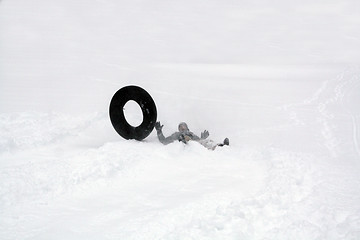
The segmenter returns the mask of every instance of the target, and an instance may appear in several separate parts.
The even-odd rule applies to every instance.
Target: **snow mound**
[[[3,138],[10,143],[7,149],[2,149],[3,166],[0,172],[0,193],[2,239],[20,238],[25,239],[42,239],[51,234],[55,239],[72,238],[98,239],[105,236],[109,239],[225,239],[275,239],[300,239],[315,238],[322,239],[329,235],[332,239],[357,237],[359,215],[340,212],[327,203],[322,189],[325,173],[311,163],[322,161],[311,154],[289,152],[270,146],[223,147],[211,152],[194,141],[186,145],[179,142],[164,146],[157,141],[154,135],[144,142],[120,140],[109,142],[99,146],[79,146],[73,143],[89,140],[89,132],[99,132],[105,127],[111,127],[106,114],[98,114],[74,118],[60,114],[23,113],[1,116],[1,129],[15,129],[4,134]],[[47,124],[48,128],[34,138],[28,130]],[[14,218],[18,211],[27,212],[20,219]],[[12,232],[19,224],[23,227]],[[20,141],[16,139],[32,139],[27,141]]]

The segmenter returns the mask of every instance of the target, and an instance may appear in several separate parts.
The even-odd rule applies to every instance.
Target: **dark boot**
[[[222,146],[220,147],[227,145],[225,146],[229,146],[229,139],[227,138],[225,138],[223,142],[223,143],[217,145],[220,146]]]

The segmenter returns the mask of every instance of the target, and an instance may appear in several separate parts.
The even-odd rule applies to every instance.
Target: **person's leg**
[[[227,138],[225,138],[223,142],[224,143],[216,144],[211,140],[205,139],[200,139],[198,142],[205,147],[211,150],[216,150],[214,149],[218,146],[222,146],[221,147],[226,145],[227,147],[229,144],[229,139]]]
[[[199,143],[208,149],[212,150],[216,148],[215,147],[218,145],[216,144],[211,140],[207,139],[201,139],[197,141],[199,142]]]

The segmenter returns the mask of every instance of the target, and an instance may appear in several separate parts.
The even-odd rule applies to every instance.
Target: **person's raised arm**
[[[159,141],[165,145],[170,143],[174,142],[174,141],[179,139],[179,134],[175,133],[168,137],[165,137],[163,134],[162,129],[164,125],[161,125],[159,121],[155,123],[155,128],[157,132],[157,134]]]

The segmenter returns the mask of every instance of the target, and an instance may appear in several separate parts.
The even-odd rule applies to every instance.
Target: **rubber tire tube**
[[[137,86],[127,86],[118,90],[114,95],[110,103],[109,112],[111,122],[114,128],[118,134],[122,137],[126,139],[134,139],[140,141],[146,138],[152,131],[155,125],[157,117],[157,111],[155,103],[149,93],[142,88]],[[126,120],[124,113],[124,106],[129,100],[133,100],[138,103],[142,111],[143,115],[143,121],[139,126],[135,127],[129,124]]]

